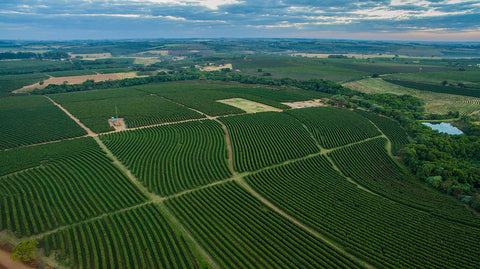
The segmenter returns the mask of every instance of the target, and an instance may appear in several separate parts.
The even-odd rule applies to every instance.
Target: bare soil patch
[[[321,99],[314,99],[316,100],[312,100],[293,102],[289,102],[281,103],[289,106],[292,108],[300,108],[315,107],[326,106],[325,101],[327,100]]]
[[[129,72],[127,73],[117,73],[105,74],[85,75],[77,76],[55,77],[51,77],[44,81],[41,86],[39,82],[31,85],[25,86],[19,89],[13,91],[13,93],[23,93],[31,91],[35,89],[42,89],[46,87],[50,84],[56,85],[60,85],[65,82],[70,85],[75,84],[80,84],[88,80],[94,80],[95,82],[111,80],[119,80],[121,79],[137,77],[136,72]]]
[[[243,110],[248,113],[253,113],[271,111],[281,111],[283,110],[273,107],[260,103],[241,98],[229,98],[231,99],[218,100],[216,101],[222,103],[239,108]]]
[[[108,121],[109,125],[115,129],[115,131],[119,131],[126,130],[127,128],[125,122],[123,118],[117,118],[113,120],[112,119],[108,119]]]

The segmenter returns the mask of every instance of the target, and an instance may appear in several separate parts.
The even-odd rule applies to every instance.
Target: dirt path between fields
[[[82,123],[67,110],[55,102],[50,97],[45,97],[58,107],[81,127],[86,130],[89,136],[93,137],[96,142],[99,146],[113,162],[114,165],[123,173],[127,176],[132,183],[136,185],[140,192],[146,196],[149,200],[147,203],[156,203],[161,209],[165,216],[175,228],[179,231],[188,239],[195,250],[194,251],[198,252],[207,263],[213,268],[219,268],[218,264],[214,260],[203,248],[192,235],[172,213],[166,207],[162,202],[166,199],[165,198],[150,192],[131,172],[123,163],[119,161],[116,157],[106,146],[100,139],[97,134],[92,131]],[[84,222],[79,222],[68,226],[63,226],[62,228],[58,228],[36,236],[35,238],[40,238],[48,233],[52,233],[60,229],[64,229]],[[85,222],[101,218],[105,216],[105,214],[83,221]],[[112,214],[116,212],[120,212],[123,210],[116,210],[118,211],[106,213],[107,214]],[[136,207],[143,206],[144,204],[136,205]],[[129,210],[133,208],[127,208],[124,210]]]
[[[73,120],[82,128],[87,132],[87,135],[93,137],[97,135],[87,127],[82,123],[81,123],[79,119],[78,119],[74,116],[67,110],[64,107],[57,103],[52,99],[48,96],[44,96],[59,108]]]
[[[2,249],[0,249],[0,268],[3,269],[3,268],[8,269],[33,269],[34,267],[29,266],[24,264],[24,263],[17,261],[12,261],[10,255],[12,254]]]
[[[347,252],[341,247],[323,235],[316,231],[305,225],[282,210],[273,204],[250,187],[243,178],[240,177],[235,181],[239,184],[244,188],[251,194],[258,199],[264,204],[274,211],[295,224],[309,233],[322,241],[337,251],[348,257],[359,264],[367,268],[374,268],[373,266],[353,255]]]

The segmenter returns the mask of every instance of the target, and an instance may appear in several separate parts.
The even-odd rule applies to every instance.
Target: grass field
[[[465,86],[475,88],[480,88],[480,71],[457,71],[455,72],[422,72],[399,74],[394,74],[385,76],[385,78],[401,80],[420,82],[441,85],[443,81],[447,81],[449,84],[456,85],[462,82]]]
[[[480,98],[448,94],[416,90],[389,83],[381,79],[370,78],[357,81],[345,83],[343,85],[352,89],[367,93],[391,93],[400,95],[407,94],[417,97],[425,101],[426,105],[425,106],[427,113],[436,114],[446,114],[450,111],[459,111],[461,115],[466,115],[476,111],[480,110]]]

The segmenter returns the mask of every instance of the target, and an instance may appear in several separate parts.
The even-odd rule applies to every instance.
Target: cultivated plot
[[[92,138],[82,138],[89,140],[83,145],[89,149],[73,154],[60,151],[56,157],[59,160],[44,164],[39,160],[40,165],[2,177],[0,181],[0,209],[0,230],[8,229],[13,232],[19,237],[31,235],[50,230],[60,226],[74,223],[115,210],[135,205],[147,200],[126,177],[114,167],[111,161],[99,147],[94,147],[95,143]]]
[[[331,148],[341,146],[358,141],[380,135],[382,135],[369,120],[349,110],[332,107],[318,107],[314,108],[310,108],[291,110],[287,111],[286,113],[294,117],[304,124],[313,135],[318,142],[325,148]]]
[[[351,178],[366,188],[374,192],[387,198],[441,217],[449,219],[477,227],[480,227],[480,219],[474,212],[464,209],[464,205],[458,202],[455,198],[433,191],[424,185],[417,182],[396,164],[394,160],[389,156],[385,147],[387,142],[385,138],[378,138],[373,140],[367,141],[359,144],[348,146],[334,151],[328,154],[340,169],[343,174]]]
[[[259,193],[296,219],[338,243],[359,258],[378,268],[414,268],[420,264],[427,268],[474,268],[480,261],[477,255],[471,259],[463,259],[465,253],[480,253],[480,248],[476,242],[480,233],[480,229],[462,225],[401,204],[393,202],[360,189],[334,170],[331,163],[323,155],[307,159],[259,172],[248,177],[247,182]],[[396,184],[394,178],[382,178],[389,184]],[[459,207],[458,211],[469,211]],[[459,234],[457,229],[461,229],[463,233]]]
[[[81,136],[86,135],[86,132],[47,99],[42,96],[27,96],[25,97],[12,97],[0,99],[0,150],[10,148],[26,145]]]
[[[103,142],[135,175],[150,191],[162,195],[168,195],[227,178],[231,175],[228,166],[228,159],[227,146],[225,140],[225,134],[220,124],[212,120],[196,121],[148,128],[132,131],[107,134],[100,136]]]
[[[117,116],[124,119],[127,127],[132,128],[162,123],[201,118],[205,116],[164,99],[158,96],[139,91],[134,88],[121,88],[119,89],[98,90],[83,92],[77,92],[53,95],[50,97],[63,106],[68,110],[94,132],[105,132],[115,130],[108,124],[108,119]]]
[[[271,112],[260,113],[219,118],[228,128],[232,143],[234,168],[238,171],[253,171],[271,165],[280,163],[289,160],[304,157],[319,150],[310,134],[297,120],[285,113]]]
[[[100,219],[62,230],[44,237],[41,242],[47,256],[53,254],[60,262],[65,263],[73,268],[198,268],[205,265],[180,235],[175,231],[175,227],[168,222],[156,206],[152,205],[147,205],[137,208],[107,216]]]
[[[361,266],[341,253],[333,249],[320,239],[313,236],[280,215],[270,210],[258,200],[234,182],[230,182],[194,192],[166,201],[167,205],[171,210],[186,226],[222,268],[357,268]]]

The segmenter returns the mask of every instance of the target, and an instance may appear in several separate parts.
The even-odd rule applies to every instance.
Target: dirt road
[[[12,261],[10,257],[10,253],[4,250],[0,249],[0,268],[13,269],[33,269],[33,267],[28,266],[18,261]]]

